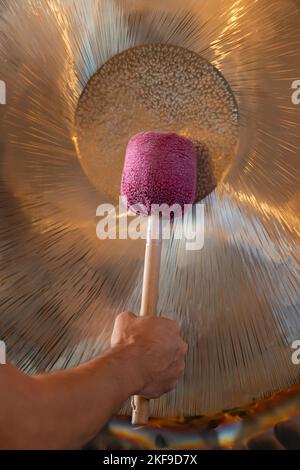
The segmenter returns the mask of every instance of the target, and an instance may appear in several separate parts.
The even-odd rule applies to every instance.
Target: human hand
[[[122,346],[130,358],[130,362],[129,367],[134,369],[137,383],[137,389],[135,393],[149,399],[158,397],[175,387],[179,376],[183,373],[185,366],[185,357],[187,350],[187,345],[181,338],[178,322],[165,318],[149,317],[138,317],[129,311],[121,314],[117,317],[111,339],[111,346],[114,348]]]

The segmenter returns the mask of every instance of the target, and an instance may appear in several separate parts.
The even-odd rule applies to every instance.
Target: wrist
[[[114,346],[106,353],[111,359],[114,364],[116,370],[118,375],[119,381],[119,385],[126,393],[128,395],[127,398],[134,394],[138,394],[140,390],[144,389],[144,382],[143,375],[140,371],[140,365],[139,354],[135,345],[131,344],[124,345],[118,345]]]

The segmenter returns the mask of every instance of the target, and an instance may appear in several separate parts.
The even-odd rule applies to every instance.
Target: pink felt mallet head
[[[127,147],[121,185],[121,195],[127,197],[127,205],[135,212],[145,213],[145,209],[140,210],[141,205],[147,209],[145,215],[150,215],[152,204],[159,205],[166,204],[170,206],[176,204],[183,208],[185,204],[190,204],[194,203],[196,195],[197,167],[195,146],[190,140],[174,133],[148,132],[142,132],[131,138]]]

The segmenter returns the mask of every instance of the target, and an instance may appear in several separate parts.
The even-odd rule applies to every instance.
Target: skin
[[[114,413],[118,412],[123,402],[136,393],[147,398],[155,398],[176,387],[177,380],[184,370],[187,345],[181,338],[178,324],[174,321],[162,318],[140,318],[131,313],[127,312],[117,316],[111,340],[111,348],[101,356],[77,368],[38,376],[27,376],[10,363],[0,367],[0,449],[69,449],[80,448],[97,434]]]

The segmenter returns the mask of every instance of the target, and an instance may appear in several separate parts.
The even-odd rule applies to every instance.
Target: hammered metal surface
[[[118,202],[120,193],[120,176],[122,172],[127,143],[132,136],[140,132],[150,130],[167,132],[172,131],[185,136],[197,143],[201,150],[205,146],[209,165],[198,164],[199,172],[198,178],[200,197],[210,192],[211,178],[216,183],[222,181],[230,169],[237,153],[238,131],[238,112],[237,105],[228,85],[217,69],[192,51],[169,45],[150,45],[135,47],[115,56],[104,64],[91,79],[80,98],[76,113],[74,137],[81,164],[87,176],[96,188],[114,202]]]
[[[299,200],[300,108],[291,103],[291,81],[299,79],[300,55],[299,3],[291,0],[212,0],[182,1],[45,0],[1,1],[0,79],[7,84],[7,106],[0,106],[1,175],[0,234],[1,277],[0,292],[0,332],[8,347],[9,356],[24,369],[31,372],[75,365],[93,357],[108,346],[114,317],[123,308],[139,311],[144,245],[141,241],[99,241],[96,237],[96,208],[106,197],[83,172],[72,141],[74,118],[78,101],[90,78],[112,57],[130,48],[147,44],[169,44],[196,52],[220,71],[232,89],[240,110],[240,142],[238,153],[225,177],[205,200],[205,244],[201,252],[186,252],[185,241],[172,240],[164,245],[159,312],[179,320],[189,345],[186,372],[176,391],[152,402],[154,416],[169,416],[204,414],[243,404],[300,381],[300,369],[291,362],[291,341],[300,338],[299,295]]]

